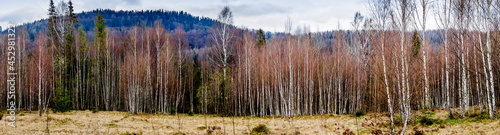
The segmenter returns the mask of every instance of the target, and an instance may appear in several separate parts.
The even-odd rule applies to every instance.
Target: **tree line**
[[[164,27],[161,19],[156,20],[154,24],[133,26],[121,31],[107,28],[105,19],[98,13],[95,20],[92,41],[78,25],[71,1],[55,6],[51,0],[49,11],[49,17],[46,31],[38,33],[33,41],[29,39],[25,26],[18,36],[18,58],[20,66],[19,78],[18,107],[28,111],[39,111],[40,116],[48,107],[60,111],[93,109],[127,111],[132,114],[147,113],[191,112],[227,116],[264,116],[289,117],[332,113],[337,114],[351,114],[358,110],[373,112],[389,112],[391,119],[391,126],[394,134],[394,115],[399,115],[403,122],[403,133],[413,111],[435,107],[448,109],[451,117],[467,117],[470,113],[485,112],[493,119],[497,117],[499,79],[500,53],[498,16],[500,2],[492,0],[372,0],[368,2],[370,12],[366,17],[356,12],[350,30],[336,30],[330,35],[323,32],[311,32],[310,27],[294,25],[289,17],[283,33],[267,34],[261,30],[256,31],[234,27],[232,11],[227,6],[222,10],[210,30],[207,46],[200,48],[191,48],[184,28],[178,26],[174,31]],[[436,14],[434,19],[439,27],[439,34],[427,34],[426,25],[430,14]],[[5,57],[6,36],[2,35],[0,57]],[[1,61],[0,67],[6,68],[5,61]],[[441,42],[430,42],[437,37]],[[5,70],[1,70],[0,75],[5,76]],[[453,116],[455,111],[459,111],[459,116]],[[5,91],[0,97],[6,98]],[[0,83],[0,87],[6,87],[4,83]],[[4,76],[0,81],[6,81]]]

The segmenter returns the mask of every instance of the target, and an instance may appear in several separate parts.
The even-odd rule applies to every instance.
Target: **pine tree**
[[[261,47],[266,45],[266,36],[262,29],[260,29],[257,31],[258,47]]]
[[[420,38],[417,31],[415,30],[412,37],[412,58],[417,58],[419,54],[421,47],[421,43]]]
[[[107,36],[106,27],[104,24],[106,22],[100,14],[101,13],[98,13],[94,22],[95,24],[95,28],[94,28],[96,35],[95,33],[94,40],[94,45],[97,46],[97,53],[96,60],[97,58],[96,64],[97,74],[95,75],[98,83],[95,87],[99,88],[95,92],[96,95],[106,96],[101,94],[100,90],[104,90],[105,86],[104,87],[105,83],[106,77],[105,79],[106,71],[105,71],[107,64],[106,66],[107,57],[106,52],[107,48],[106,40]],[[102,100],[98,97],[95,97],[97,101],[97,102]],[[97,109],[99,106],[99,104],[96,104]],[[106,94],[110,94],[108,93],[103,93]]]

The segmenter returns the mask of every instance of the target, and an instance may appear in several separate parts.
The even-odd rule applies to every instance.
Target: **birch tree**
[[[402,97],[400,97],[402,100],[402,112],[404,115],[403,120],[404,118],[403,128],[401,132],[401,135],[403,135],[407,126],[408,121],[409,121],[410,114],[411,108],[410,110],[409,95],[410,93],[408,89],[409,83],[406,78],[408,73],[407,67],[407,62],[405,56],[405,42],[406,34],[405,34],[407,30],[408,24],[411,18],[409,17],[413,14],[412,3],[414,3],[410,0],[397,0],[394,4],[394,9],[395,13],[393,15],[393,20],[396,26],[399,30],[398,30],[400,37],[400,46],[401,52],[400,56],[401,64],[400,62],[401,68],[400,72],[401,76],[401,86],[400,93],[402,93]]]
[[[370,2],[370,10],[373,18],[377,21],[378,25],[377,26],[379,33],[381,32],[382,41],[381,42],[381,48],[382,52],[381,52],[383,68],[384,83],[386,91],[387,97],[388,106],[391,124],[391,134],[394,135],[395,133],[394,129],[393,110],[391,100],[391,96],[389,88],[389,83],[388,83],[386,67],[385,54],[385,48],[384,50],[385,42],[385,33],[387,22],[390,16],[391,11],[390,4],[390,0],[373,0],[371,1]]]
[[[421,12],[415,12],[416,18],[414,19],[419,21],[418,25],[421,29],[422,33],[422,39],[421,43],[423,68],[424,82],[424,102],[426,107],[431,107],[430,103],[429,84],[427,73],[427,63],[425,47],[426,45],[426,34],[427,12],[429,5],[431,1],[429,0],[418,0],[418,5],[420,6]],[[421,16],[421,20],[420,18]]]
[[[450,118],[454,118],[453,115],[451,108],[449,82],[449,74],[448,53],[448,39],[449,35],[448,34],[450,25],[451,15],[451,0],[442,0],[437,9],[437,15],[435,20],[436,20],[439,27],[443,29],[444,44],[445,62],[444,67],[445,65],[445,81],[446,101],[446,105],[448,109]]]

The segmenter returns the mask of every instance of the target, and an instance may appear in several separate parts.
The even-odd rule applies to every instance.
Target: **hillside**
[[[137,26],[141,27],[146,26],[153,26],[156,20],[161,20],[165,30],[172,31],[179,27],[183,28],[186,32],[186,38],[188,39],[190,47],[195,48],[203,47],[210,31],[209,31],[215,20],[205,17],[194,16],[186,12],[181,11],[153,10],[149,10],[133,11],[129,10],[125,11],[122,10],[118,11],[107,9],[98,9],[90,11],[78,13],[76,14],[78,21],[78,27],[85,31],[88,35],[90,42],[94,34],[93,30],[95,27],[94,21],[97,13],[100,13],[106,21],[106,27],[117,32],[122,32],[129,29],[130,27]],[[33,41],[37,32],[45,32],[47,25],[47,19],[43,19],[32,22],[23,24],[29,32],[30,38]],[[4,34],[7,31],[3,31]]]

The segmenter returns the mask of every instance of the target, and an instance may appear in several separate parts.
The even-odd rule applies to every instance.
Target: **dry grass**
[[[97,113],[93,113],[90,111],[72,111],[72,112],[52,114],[49,115],[49,130],[50,134],[124,134],[174,134],[178,133],[191,135],[192,134],[207,134],[207,130],[214,134],[223,134],[224,132],[228,134],[233,134],[233,128],[232,117],[225,117],[223,126],[221,117],[213,115],[207,115],[206,122],[204,115],[199,115],[189,116],[185,114],[180,114],[181,124],[182,127],[179,127],[178,117],[171,115],[153,115],[149,114],[131,115],[126,112],[108,111],[101,111]],[[357,123],[355,118],[350,115],[329,115],[301,116],[290,119],[266,117],[265,118],[255,117],[235,117],[235,129],[236,134],[250,134],[252,129],[258,125],[263,123],[269,129],[271,134],[341,134],[348,130],[356,134],[388,134],[390,131],[389,119],[386,114],[376,114],[370,113],[366,115],[358,118]],[[445,122],[441,125],[423,126],[419,124],[413,124],[409,126],[406,133],[412,134],[417,131],[421,131],[427,134],[500,134],[500,129],[499,120],[494,121],[486,120],[478,122],[474,122],[463,119],[462,120]],[[46,134],[46,127],[47,117],[38,117],[36,112],[23,112],[17,115],[17,128],[12,128],[6,124],[4,119],[4,126],[0,126],[0,134]],[[446,110],[435,110],[436,114],[431,116],[431,118],[437,118],[445,120],[448,115]],[[402,130],[399,125],[396,131]],[[414,113],[418,115],[419,111]]]

